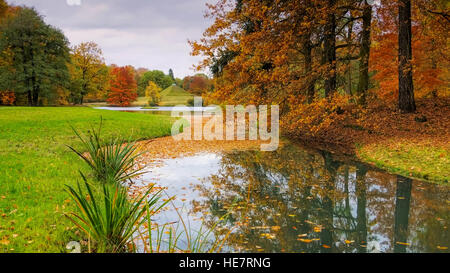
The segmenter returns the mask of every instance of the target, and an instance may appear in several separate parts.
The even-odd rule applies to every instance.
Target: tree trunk
[[[32,105],[34,106],[38,106],[39,94],[39,89],[36,82],[37,82],[36,77],[36,75],[33,67],[32,78],[31,76],[32,88]],[[34,67],[34,64],[33,65]]]
[[[362,105],[366,105],[366,100],[367,92],[369,88],[369,64],[371,41],[371,33],[372,11],[372,6],[368,4],[366,0],[364,4],[363,17],[363,22],[362,39],[360,51],[360,60],[359,77],[359,81],[357,90],[358,104]]]
[[[38,106],[39,104],[39,92],[37,89],[33,91],[33,106]]]
[[[336,91],[336,29],[336,22],[335,9],[336,0],[328,0],[328,11],[327,21],[325,29],[324,50],[324,55],[325,65],[327,66],[325,78],[325,96],[328,97]]]
[[[353,60],[349,59],[346,64],[347,64],[347,72],[346,70],[347,76],[347,80],[346,91],[347,95],[352,96],[352,61]],[[350,22],[348,27],[347,42],[349,45],[352,43],[353,25],[353,16],[351,12],[350,11],[351,16],[350,17],[351,22]]]
[[[415,112],[416,108],[414,96],[413,76],[411,60],[412,62],[412,42],[411,19],[411,0],[400,0],[399,5],[399,76],[399,108],[402,112],[409,113]]]
[[[33,106],[33,104],[32,91],[29,91],[27,92],[28,106],[32,107],[30,106]]]

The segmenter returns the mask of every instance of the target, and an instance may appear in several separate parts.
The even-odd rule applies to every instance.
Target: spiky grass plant
[[[104,182],[101,186],[100,192],[96,192],[82,173],[83,183],[78,183],[77,189],[67,186],[67,191],[77,206],[79,212],[66,215],[73,223],[85,233],[93,244],[97,253],[120,253],[134,251],[135,246],[133,242],[133,237],[142,224],[147,218],[143,217],[147,212],[147,217],[150,217],[161,210],[168,202],[159,202],[161,195],[161,191],[153,193],[153,186],[144,194],[140,198],[130,199],[128,195],[127,188],[116,183],[110,184]],[[84,190],[80,184],[84,184]]]
[[[97,129],[93,127],[87,134],[86,136],[82,136],[76,129],[72,127],[75,134],[80,140],[82,144],[82,149],[78,150],[73,147],[69,146],[68,147],[79,156],[82,160],[86,162],[92,170],[97,180],[104,183],[115,182],[122,182],[143,174],[142,169],[136,166],[136,160],[142,153],[138,153],[136,143],[132,142],[128,143],[124,140],[119,138],[113,138],[109,141],[105,141],[101,139],[102,121]]]

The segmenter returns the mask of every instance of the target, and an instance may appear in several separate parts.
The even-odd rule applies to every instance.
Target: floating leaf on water
[[[276,231],[275,232],[280,230],[282,228],[279,226],[273,226],[271,227],[272,231]]]
[[[318,233],[322,232],[322,227],[321,226],[317,226],[315,227],[314,228],[314,232]]]
[[[307,243],[308,244],[313,242],[314,241],[310,239],[306,239],[298,238],[297,240],[301,242]]]

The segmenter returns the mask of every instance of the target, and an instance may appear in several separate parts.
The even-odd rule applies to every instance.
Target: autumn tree
[[[405,113],[415,112],[416,108],[414,94],[413,74],[412,59],[412,41],[411,18],[411,0],[400,0],[399,3],[399,109]]]
[[[3,18],[7,12],[9,8],[9,7],[8,3],[4,0],[0,0],[0,18]]]
[[[111,70],[110,90],[108,93],[108,97],[107,101],[111,104],[117,106],[129,106],[132,102],[136,100],[137,96],[137,86],[132,70],[128,67],[116,67]]]
[[[218,103],[269,104],[280,104],[283,116],[295,110],[304,104],[316,104],[310,108],[320,110],[315,118],[309,118],[305,112],[301,114],[307,120],[325,124],[333,112],[343,113],[344,104],[366,106],[381,103],[390,103],[399,100],[399,40],[398,1],[336,0],[265,1],[253,0],[242,1],[218,0],[215,5],[209,5],[207,16],[215,22],[204,32],[204,37],[197,41],[191,41],[194,55],[204,57],[198,66],[199,70],[209,69],[213,75],[214,91],[208,94],[209,99]],[[408,62],[414,71],[414,95],[435,97],[446,92],[445,84],[448,80],[448,27],[448,8],[443,0],[413,0],[412,12],[411,47],[415,53]]]
[[[211,90],[212,86],[210,79],[205,75],[203,74],[197,74],[197,75],[185,77],[183,81],[183,89],[195,95],[201,96],[205,93]]]
[[[161,95],[160,93],[162,90],[157,84],[149,80],[147,88],[145,90],[145,95],[147,99],[148,97],[148,102],[150,106],[158,106],[161,100]]]
[[[72,83],[71,96],[74,102],[79,104],[83,104],[85,95],[96,93],[104,89],[108,81],[108,71],[102,55],[102,51],[96,43],[92,42],[86,42],[73,47],[71,56],[72,62],[70,69]]]
[[[42,18],[34,9],[23,7],[16,11],[15,15],[5,20],[2,24],[0,30],[0,57],[3,61],[0,67],[0,89],[5,90],[12,90],[17,94],[26,94],[29,106],[35,106],[39,105],[41,97],[51,98],[55,96],[58,89],[66,86],[69,78],[67,64],[70,60],[69,55],[68,41],[61,31],[45,23]]]

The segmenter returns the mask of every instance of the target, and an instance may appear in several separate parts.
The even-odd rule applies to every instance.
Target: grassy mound
[[[161,92],[161,106],[168,106],[183,105],[187,105],[188,101],[192,99],[193,99],[194,95],[177,86],[173,85]]]

